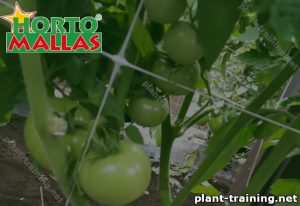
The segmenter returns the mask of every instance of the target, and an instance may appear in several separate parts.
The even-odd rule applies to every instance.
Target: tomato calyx
[[[48,121],[48,128],[51,136],[57,143],[57,148],[51,148],[54,149],[59,149],[63,150],[64,156],[62,159],[67,159],[70,164],[80,158],[82,151],[88,136],[88,132],[90,128],[90,123],[92,118],[88,111],[76,102],[72,100],[66,98],[62,99],[58,99],[50,98],[50,113]],[[24,131],[25,143],[27,148],[33,157],[45,168],[49,168],[49,164],[47,159],[47,155],[43,145],[42,138],[37,131],[31,115],[29,115],[25,123]]]
[[[103,158],[119,152],[119,143],[121,139],[121,136],[120,136],[118,131],[112,130],[103,126],[101,126],[97,128],[97,135],[94,137],[93,137],[90,151],[94,151],[92,152],[99,158]]]
[[[51,115],[48,120],[48,129],[51,135],[56,136],[64,136],[66,133],[68,129],[68,124],[66,120],[65,119],[55,115]]]

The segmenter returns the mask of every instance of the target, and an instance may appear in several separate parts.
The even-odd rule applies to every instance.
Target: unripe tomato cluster
[[[186,0],[145,0],[145,7],[149,17],[152,21],[163,24],[169,23],[172,25],[168,30],[165,35],[164,42],[164,48],[167,53],[172,60],[178,64],[189,65],[187,64],[192,64],[203,56],[203,52],[199,41],[196,29],[190,23],[179,20],[179,19],[183,14],[186,9],[187,5]]]
[[[198,81],[200,80],[200,68],[197,62],[203,55],[202,47],[199,41],[197,31],[190,23],[179,20],[186,10],[187,4],[186,0],[145,0],[145,8],[150,20],[162,24],[171,24],[163,39],[163,48],[170,59],[157,59],[152,66],[152,72],[158,75],[164,79],[153,78],[153,82],[160,90],[169,95],[186,95],[194,90]],[[156,126],[162,123],[165,119],[169,111],[159,108],[159,102],[148,98],[143,98],[138,100],[132,101],[129,107],[129,115],[133,121],[143,126]],[[162,115],[155,115],[160,111]],[[151,112],[154,115],[147,115]]]
[[[191,23],[178,20],[183,14],[187,6],[186,0],[146,0],[145,3],[146,10],[151,20],[160,23],[172,23],[165,35],[164,38],[163,48],[167,53],[170,59],[176,64],[173,65],[162,61],[164,60],[158,60],[154,63],[153,72],[166,78],[172,82],[176,82],[181,85],[194,89],[200,78],[200,70],[197,68],[196,63],[203,55],[202,47],[199,41],[197,32]],[[167,93],[173,95],[185,95],[191,91],[189,91],[179,86],[171,86],[166,87],[161,81],[155,81],[160,88]]]
[[[118,152],[105,157],[101,157],[91,149],[83,163],[78,175],[79,184],[83,189],[91,198],[100,203],[106,205],[123,205],[129,203],[142,195],[149,185],[151,177],[151,163],[146,152],[140,147],[132,143],[121,140],[118,147]],[[53,115],[58,115],[49,122],[52,131],[51,136],[56,142],[57,147],[51,148],[63,155],[54,160],[67,168],[69,164],[70,159],[79,161],[89,134],[89,126],[92,119],[90,113],[77,103],[71,100],[65,98],[63,99],[50,99]],[[32,117],[30,115],[25,122],[24,133],[25,143],[29,152],[36,161],[42,166],[47,169],[51,168],[43,142],[37,131]],[[65,118],[69,112],[73,113],[73,122],[76,126],[74,132],[69,132],[68,129],[54,121],[61,123],[65,121],[63,125],[67,124]],[[55,135],[59,131],[59,136]]]

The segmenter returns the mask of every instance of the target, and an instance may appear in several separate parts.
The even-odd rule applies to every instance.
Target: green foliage
[[[142,21],[143,20],[138,19],[133,32],[132,36],[132,40],[135,45],[140,53],[142,57],[144,57],[151,54],[153,51],[154,53],[154,45],[153,41],[149,32],[145,27]],[[127,5],[127,9],[129,14],[129,26],[135,14],[135,6],[134,1],[128,1]]]
[[[247,64],[248,64],[255,67],[255,69],[260,70],[268,69],[278,65],[276,58],[273,58],[271,57],[267,54],[253,49],[253,50],[248,51],[239,55],[238,58],[240,60]]]
[[[130,140],[137,144],[139,144],[143,145],[144,143],[143,137],[138,128],[132,125],[128,126],[125,130],[127,135]]]
[[[194,194],[204,194],[208,196],[217,196],[221,194],[217,189],[208,183],[206,184],[199,185],[194,187],[191,192]]]
[[[264,0],[262,1],[255,1],[255,7],[257,11],[260,15],[264,17],[264,23],[269,24],[273,28],[277,35],[280,41],[285,42],[290,42],[294,36],[299,42],[299,21],[300,17],[299,12],[300,6],[300,2],[296,0],[274,0],[276,1],[268,0]]]
[[[133,33],[133,41],[142,56],[143,57],[144,57],[151,54],[153,51],[154,53],[154,44],[148,31],[143,25],[141,20],[138,20]]]
[[[52,0],[50,4],[47,0],[38,0],[37,3],[37,9],[39,13],[39,16],[53,17],[60,16],[64,17],[67,16],[72,16],[76,17],[77,16],[79,17],[88,15],[95,16],[95,12],[93,2],[90,0],[84,0],[84,2],[80,0],[68,0],[64,1],[56,0]]]
[[[274,195],[281,196],[285,195],[285,196],[298,194],[299,196],[300,194],[300,181],[297,179],[279,179],[274,184],[271,189],[271,193]]]
[[[246,107],[247,111],[257,113],[283,124],[287,124],[299,130],[299,120],[288,112],[277,109],[265,113],[264,108],[274,108],[285,84],[296,71],[284,62],[293,57],[293,63],[300,64],[300,53],[296,48],[300,41],[299,18],[300,3],[296,0],[267,0],[255,1],[254,6],[250,1],[242,6],[242,0],[189,0],[187,10],[180,20],[186,21],[180,29],[172,35],[172,40],[166,45],[166,36],[176,25],[153,23],[143,8],[134,28],[125,56],[128,61],[150,72],[156,59],[165,59],[173,67],[166,74],[155,72],[161,76],[194,89],[195,84],[204,95],[200,96],[199,105],[202,107],[189,118],[187,114],[194,95],[189,93],[170,82],[159,84],[152,77],[133,71],[130,67],[121,68],[108,94],[99,122],[95,122],[97,138],[92,138],[91,147],[95,154],[113,158],[112,154],[117,154],[120,135],[126,125],[125,131],[130,140],[138,144],[144,145],[143,135],[137,127],[129,123],[133,120],[132,111],[137,114],[142,126],[155,126],[157,145],[161,147],[159,197],[162,205],[180,206],[189,193],[213,195],[221,194],[216,188],[202,183],[208,180],[217,172],[223,169],[240,149],[256,138],[267,140],[263,148],[273,148],[271,153],[256,171],[245,192],[256,194],[265,186],[278,167],[300,142],[297,135],[245,113],[241,112],[230,118],[226,111],[236,109],[228,102],[232,101]],[[91,55],[81,54],[43,55],[42,58],[29,56],[21,56],[24,78],[22,78],[20,61],[18,55],[7,55],[3,49],[5,45],[5,38],[0,38],[0,122],[5,121],[16,104],[29,101],[37,128],[39,134],[46,134],[42,141],[53,172],[67,195],[72,182],[64,173],[65,166],[54,160],[61,155],[61,151],[54,152],[55,142],[48,134],[47,121],[47,95],[52,97],[57,90],[79,103],[92,113],[95,119],[108,87],[108,82],[114,64],[104,56],[95,54]],[[62,1],[55,0],[50,3],[45,0],[39,0],[37,6],[38,16],[94,16],[101,13],[104,18],[99,24],[99,29],[103,34],[103,46],[105,53],[118,54],[134,17],[139,1],[130,0]],[[205,123],[218,113],[221,121],[218,129],[214,130],[202,163],[173,202],[170,196],[169,179],[170,154],[174,140],[190,127],[201,120]],[[174,125],[160,101],[162,92],[167,99],[172,95],[184,95],[185,98]],[[272,193],[276,195],[299,193],[299,181],[294,179],[281,179],[272,186]],[[133,96],[144,96],[145,90],[142,85],[145,81],[154,86],[149,95],[153,104],[148,112],[149,104],[131,106]],[[193,66],[189,65],[182,66],[175,63],[187,63],[177,59],[194,57],[193,61],[202,55],[202,49],[205,55],[199,60],[201,72],[193,72]],[[294,96],[281,101],[281,108],[288,109],[299,106],[299,96]],[[87,204],[75,190],[73,202],[76,206]],[[68,169],[70,174],[77,169],[82,162],[76,160]],[[4,36],[9,28],[0,24],[0,35]],[[174,68],[183,68],[185,73],[180,75]],[[196,45],[194,54],[187,50]],[[26,83],[27,100],[25,94],[23,79]],[[185,49],[177,51],[179,43]],[[178,32],[189,36],[177,37]],[[168,85],[170,92],[161,85]],[[221,100],[215,96],[220,96],[228,101]],[[212,98],[206,97],[212,93]],[[0,12],[4,11],[1,5]]]
[[[206,180],[212,176],[216,172],[220,169],[225,166],[224,161],[228,161],[229,156],[233,155],[237,146],[243,146],[239,144],[246,144],[247,136],[245,136],[246,139],[242,138],[238,135],[237,134],[245,129],[245,125],[253,118],[247,114],[243,113],[230,124],[221,132],[214,135],[213,140],[215,144],[213,148],[211,145],[213,143],[210,143],[210,149],[208,149],[206,157],[192,178],[187,182],[185,187],[183,191],[181,191],[174,201],[173,205],[181,205],[183,200],[188,194],[190,189],[192,189],[195,182],[202,182]],[[275,94],[277,90],[281,88],[284,83],[295,73],[294,69],[288,66],[286,66],[276,77],[268,87],[263,90],[247,108],[247,110],[255,112],[261,108],[266,102],[269,99]],[[297,53],[292,61],[299,63],[300,61],[300,53]],[[291,148],[286,147],[282,149],[290,150]],[[257,193],[260,191],[256,191]]]
[[[206,180],[216,172],[224,168],[231,158],[233,154],[235,154],[241,147],[245,146],[248,142],[253,136],[253,131],[255,127],[251,125],[247,127],[245,124],[244,127],[236,133],[234,137],[232,137],[233,140],[228,144],[226,144],[226,149],[221,150],[218,155],[219,156],[214,159],[214,164],[208,169],[206,175],[208,176],[204,176],[202,181]],[[205,153],[206,158],[210,158],[214,156],[215,149],[221,146],[222,143],[221,138],[225,138],[223,136],[224,133],[229,132],[234,123],[234,121],[230,121],[230,122],[224,125],[213,137],[209,143],[209,147],[207,148],[206,155]]]
[[[21,75],[20,70],[14,69],[8,69],[8,68],[1,71],[0,72],[0,93],[1,97],[0,104],[0,122],[5,121],[6,116],[20,100],[19,97],[21,93],[22,95],[22,91],[24,91],[24,88]]]
[[[290,131],[286,131],[284,135],[281,139],[279,143],[277,145],[262,163],[256,171],[247,187],[244,192],[244,194],[247,194],[254,195],[258,193],[262,190],[264,186],[270,179],[274,174],[281,164],[286,158],[288,155],[296,146],[297,141],[299,141],[299,136],[296,134]],[[290,125],[290,126],[295,128],[299,128],[300,122],[300,115],[298,115]]]
[[[212,65],[218,56],[228,39],[237,21],[240,14],[239,6],[241,5],[242,1],[240,0],[233,1],[229,0],[224,1],[218,0],[198,0],[198,11],[197,15],[198,23],[198,33],[199,39],[204,51],[204,56],[206,64],[208,68]]]

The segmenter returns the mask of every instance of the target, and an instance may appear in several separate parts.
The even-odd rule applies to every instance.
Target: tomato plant
[[[129,204],[143,194],[149,184],[151,173],[151,166],[146,153],[141,147],[125,142],[126,138],[141,145],[151,143],[145,133],[154,129],[157,143],[160,147],[158,196],[161,206],[181,206],[194,187],[206,190],[200,184],[205,183],[226,167],[232,167],[237,158],[247,158],[255,169],[234,177],[235,184],[228,185],[228,192],[255,195],[261,193],[268,195],[269,189],[286,164],[286,157],[300,155],[295,152],[299,147],[299,99],[292,97],[284,106],[278,103],[288,96],[293,96],[298,88],[299,77],[295,74],[299,69],[300,62],[298,21],[300,5],[296,0],[283,1],[201,0],[147,0],[143,1],[89,0],[74,0],[71,4],[54,0],[47,4],[42,1],[36,1],[19,2],[25,11],[37,11],[38,16],[53,17],[92,17],[102,15],[97,32],[102,32],[103,53],[67,54],[8,54],[5,50],[5,38],[0,38],[0,122],[5,121],[23,105],[29,104],[31,112],[25,123],[24,132],[26,146],[35,160],[52,172],[70,204],[77,206],[88,206],[87,196],[105,205],[118,205]],[[178,137],[188,137],[190,129],[196,124],[208,124],[212,132],[207,132],[207,127],[202,127],[199,133],[209,134],[200,141],[207,148],[200,165],[193,165],[193,172],[179,193],[171,195],[170,170],[171,151]],[[251,160],[252,152],[263,152],[259,145],[273,149],[259,162]],[[0,19],[0,35],[4,37],[10,31],[8,23]],[[12,8],[2,6],[13,1],[0,1],[0,15],[8,15]],[[250,147],[251,152],[240,156],[240,148]],[[235,171],[241,168],[230,168],[226,172]],[[188,156],[187,165],[195,157]],[[238,179],[247,179],[248,185]],[[221,194],[224,189],[217,188]],[[273,133],[278,133],[275,140]],[[70,191],[71,184],[75,189]],[[52,99],[58,96],[62,99]],[[266,146],[259,141],[265,141]]]
[[[149,18],[153,21],[164,24],[165,23],[171,23],[179,19],[180,15],[181,17],[186,8],[186,1],[178,0],[146,0],[145,3],[145,7],[149,16]]]
[[[158,87],[165,92],[172,95],[185,95],[192,92],[184,88],[177,86],[176,86],[175,82],[190,89],[194,89],[200,77],[200,70],[198,65],[197,64],[185,65],[184,66],[180,65],[176,67],[172,67],[172,64],[166,61],[158,59],[154,64],[152,71],[156,74],[167,79],[172,82],[167,82],[162,80],[156,79],[153,80]]]
[[[94,154],[89,154],[79,173],[79,180],[82,187],[88,195],[98,202],[107,205],[124,205],[134,200],[143,194],[149,184],[151,176],[151,165],[147,154],[138,146],[134,144],[123,141],[119,145],[119,152],[104,158],[99,158]]]
[[[164,42],[164,47],[166,51],[172,60],[173,59],[176,63],[181,64],[191,64],[200,59],[203,55],[203,51],[200,43],[198,37],[196,30],[192,27],[192,25],[186,22],[185,22],[180,21],[173,24],[172,25],[169,29],[165,35]]]
[[[138,99],[133,99],[130,103],[128,110],[128,113],[132,120],[138,124],[148,127],[154,127],[160,125],[166,118],[169,112],[169,108],[166,102],[164,101],[160,101],[148,98],[136,98]]]

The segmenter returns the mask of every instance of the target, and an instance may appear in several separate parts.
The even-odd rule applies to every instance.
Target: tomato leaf
[[[239,148],[244,147],[253,136],[253,132],[255,127],[255,125],[251,125],[247,126],[245,125],[235,136],[233,141],[229,144],[227,145],[226,149],[220,151],[220,153],[219,157],[215,159],[215,163],[211,166],[212,170],[210,170],[211,173],[204,179],[207,179],[215,172],[219,170],[223,169],[230,160],[232,156],[236,152],[238,152]],[[206,153],[207,158],[208,157],[212,156],[212,153],[215,152],[214,149],[217,145],[220,146],[220,138],[222,138],[222,134],[227,133],[231,128],[235,121],[230,121],[222,128],[215,134],[209,143]]]
[[[115,96],[111,95],[108,98],[104,108],[103,115],[105,116],[112,117],[118,120],[120,124],[123,124],[124,122],[124,113],[123,108],[120,102],[118,102],[117,98]]]
[[[84,83],[84,89],[88,91],[85,92],[87,93],[87,97],[80,97],[81,103],[90,104],[90,103],[98,107],[97,108],[95,111],[96,113],[103,99],[106,89],[107,89],[104,83],[104,82],[97,78],[94,82],[88,85]],[[123,112],[124,114],[123,108],[121,104],[114,95],[110,94],[109,95],[106,101],[102,114],[102,116],[115,118],[119,122],[117,123],[123,124],[124,120]],[[71,96],[74,97],[79,98],[73,94],[74,91],[72,91]]]
[[[224,46],[230,35],[236,23],[241,12],[239,8],[243,0],[198,0],[198,13],[199,39],[203,48],[205,61],[208,68],[210,68],[218,56]]]
[[[254,67],[259,70],[267,70],[268,68],[272,68],[278,65],[278,61],[277,63],[276,59],[272,58],[268,55],[262,52],[252,49],[252,50],[246,52],[239,55],[238,58],[241,61]]]
[[[259,17],[265,17],[263,23],[270,25],[275,32],[278,38],[281,43],[290,42],[293,36],[298,40],[298,44],[300,38],[299,33],[300,13],[299,15],[300,3],[298,0],[256,0],[254,6],[255,4],[255,9],[259,15]]]
[[[4,121],[7,114],[14,106],[17,102],[17,98],[19,93],[25,90],[24,89],[22,81],[22,77],[19,71],[14,69],[7,69],[1,72],[0,73],[0,94],[1,98],[0,103],[0,121]]]
[[[68,0],[64,1],[56,0],[51,1],[51,3],[47,2],[47,0],[39,0],[41,1],[37,1],[37,10],[40,16],[52,17],[55,16],[70,16],[79,17],[83,16],[90,15],[94,16],[95,12],[94,6],[92,0]]]
[[[138,128],[132,125],[129,126],[125,129],[126,133],[130,140],[137,144],[141,144],[142,145],[144,144],[143,137],[140,132]]]
[[[272,2],[272,7],[270,19],[270,22],[273,27],[277,32],[279,39],[284,41],[288,41],[293,37],[299,37],[299,33],[300,15],[299,11],[300,7],[300,2],[297,0],[276,0],[274,5],[274,2]]]
[[[143,22],[139,19],[138,19],[134,28],[132,35],[132,39],[135,45],[143,57],[144,57],[150,54],[154,51],[154,44],[150,34],[146,28],[143,24]],[[135,9],[134,5],[131,4],[134,2],[130,1],[127,4],[127,8],[129,12],[129,16],[130,16],[129,21],[131,24],[134,14],[135,16]]]
[[[220,67],[220,70],[223,77],[226,78],[226,71],[227,67],[226,63],[230,60],[231,55],[232,54],[228,52],[224,54]]]
[[[206,181],[204,185],[204,183],[200,185],[195,186],[191,192],[194,194],[203,194],[211,196],[217,196],[221,194],[216,188],[207,182]]]
[[[296,96],[289,97],[285,99],[281,102],[281,106],[288,108],[292,106],[300,106],[300,95],[296,95]]]
[[[144,26],[141,21],[142,20],[138,20],[134,29],[132,38],[135,45],[143,57],[144,57],[150,54],[154,51],[154,44],[150,35],[148,31]]]
[[[280,131],[281,129],[280,127],[271,123],[265,122],[261,122],[257,124],[254,134],[255,137],[261,139],[265,139],[272,138],[274,133],[276,133]],[[285,113],[278,112],[268,115],[264,116],[266,117],[283,124],[287,124],[287,117]]]
[[[84,66],[83,62],[77,57],[75,56],[71,56],[70,59],[69,57],[65,63],[66,65],[65,76],[67,81],[73,85],[78,85],[84,78],[86,72],[83,66]]]
[[[7,54],[6,51],[6,38],[3,37],[5,37],[6,33],[10,31],[10,28],[8,22],[2,21],[0,21],[0,36],[4,38],[2,38],[0,38],[0,54],[1,58],[7,67],[14,67],[18,66],[18,68],[20,63],[19,61],[18,54]],[[1,13],[1,7],[0,9],[0,14],[4,14],[5,13]]]
[[[296,179],[279,179],[271,188],[271,193],[274,195],[289,195],[300,194],[300,180]]]
[[[272,150],[265,159],[256,170],[247,187],[243,192],[243,194],[255,195],[261,191],[263,187],[266,187],[266,184],[278,169],[282,163],[287,157],[293,149],[297,146],[298,140],[298,134],[291,131],[286,131],[285,133],[277,145]],[[290,126],[297,129],[299,127],[300,123],[300,115],[298,115],[289,126]],[[242,205],[251,205],[247,203]],[[240,205],[242,204],[237,204]]]

